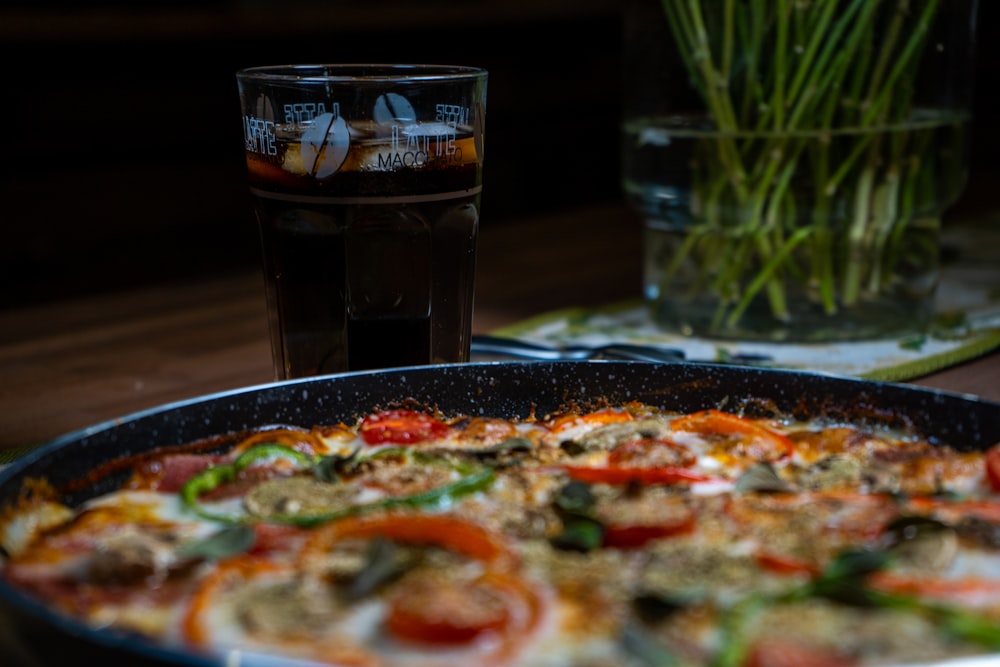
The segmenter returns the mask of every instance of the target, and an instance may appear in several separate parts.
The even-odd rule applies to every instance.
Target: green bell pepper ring
[[[494,478],[493,470],[487,467],[448,464],[461,476],[453,481],[430,490],[410,495],[384,498],[368,503],[338,508],[315,514],[296,514],[274,515],[266,518],[211,512],[202,505],[199,498],[222,485],[233,481],[239,473],[253,463],[269,457],[282,457],[297,463],[313,465],[317,462],[315,458],[282,445],[264,444],[250,449],[239,457],[231,464],[209,468],[194,476],[183,485],[180,493],[183,503],[203,518],[228,524],[242,524],[264,522],[288,524],[303,527],[312,527],[340,518],[372,511],[402,507],[430,507],[483,489],[490,485]],[[407,457],[416,457],[426,462],[437,462],[438,459],[407,452]],[[381,451],[371,457],[383,456],[391,452]]]
[[[286,459],[293,463],[311,466],[315,463],[314,457],[287,446],[273,443],[265,443],[252,447],[240,455],[230,464],[209,467],[185,482],[180,491],[181,500],[198,515],[211,520],[232,524],[248,522],[246,518],[234,515],[228,515],[211,512],[202,505],[200,497],[236,479],[237,475],[254,463],[270,458]]]

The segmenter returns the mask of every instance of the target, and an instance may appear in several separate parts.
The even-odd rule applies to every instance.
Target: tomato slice
[[[193,595],[181,619],[181,632],[184,640],[194,647],[211,647],[223,635],[233,635],[228,641],[239,640],[239,627],[218,614],[219,600],[228,597],[248,584],[257,581],[292,581],[294,573],[287,564],[280,564],[264,559],[243,555],[217,563],[217,567],[204,578]],[[322,660],[324,664],[334,664],[346,667],[376,667],[385,663],[371,648],[348,640],[340,633],[330,638],[289,635],[267,639],[278,643],[282,648],[303,653],[315,660]],[[224,631],[220,634],[218,625],[224,624]]]
[[[760,461],[777,461],[790,456],[794,451],[793,443],[788,437],[765,426],[758,421],[718,410],[709,409],[682,416],[672,422],[672,428],[677,431],[696,433],[705,436],[729,436],[738,439],[737,446],[732,449],[741,456]]]
[[[432,544],[481,562],[473,574],[438,570],[401,580],[389,592],[385,629],[398,639],[432,646],[450,646],[475,652],[474,664],[499,664],[526,647],[526,639],[536,630],[544,614],[545,599],[516,566],[517,560],[501,536],[457,516],[403,514],[351,517],[313,529],[301,551],[302,560],[323,560],[337,541],[380,537],[412,544]],[[182,621],[184,638],[198,647],[211,644],[211,623],[218,598],[227,596],[253,580],[281,582],[291,576],[291,569],[284,563],[247,555],[220,562],[217,569],[202,581]],[[336,664],[381,664],[377,650],[315,638],[288,636],[275,639],[303,650],[306,655],[333,659]],[[490,641],[480,644],[478,639],[488,637]]]
[[[632,414],[624,411],[611,409],[605,409],[581,415],[569,415],[558,417],[549,424],[550,431],[559,432],[572,427],[587,425],[598,426],[615,423],[630,421],[634,419]]]
[[[406,543],[435,545],[496,566],[511,564],[516,560],[509,546],[502,536],[462,518],[441,514],[402,513],[349,517],[317,528],[304,549],[304,553],[325,554],[335,542],[343,539],[380,537]]]
[[[743,663],[743,667],[852,667],[859,662],[852,658],[835,654],[827,647],[780,639],[770,638],[761,641],[754,645]]]
[[[899,515],[899,506],[894,497],[884,494],[870,494],[847,491],[833,492],[808,492],[754,496],[734,496],[729,499],[725,511],[743,527],[773,529],[788,526],[788,522],[796,513],[810,512],[818,530],[830,533],[837,533],[851,536],[855,539],[874,539],[881,535],[886,525]]]
[[[987,523],[1000,525],[1000,499],[989,497],[984,498],[954,499],[946,497],[915,496],[905,500],[907,508],[919,513],[926,513],[948,523],[958,523],[965,519],[974,518]]]
[[[526,638],[538,625],[543,614],[544,601],[528,580],[523,579],[517,567],[517,557],[502,536],[455,515],[399,514],[352,517],[319,527],[303,550],[303,558],[323,557],[337,541],[345,539],[383,537],[394,541],[416,544],[434,545],[482,562],[484,571],[474,579],[453,578],[449,573],[401,582],[390,598],[386,627],[396,638],[432,645],[455,645],[468,644],[488,634],[496,637],[483,647],[490,659],[506,657],[522,649]],[[477,660],[475,664],[495,664],[491,661]]]
[[[587,483],[626,484],[631,483],[648,484],[669,484],[711,481],[717,478],[690,470],[697,461],[696,455],[685,447],[668,440],[653,438],[644,438],[623,443],[609,453],[606,465],[579,465],[567,464],[562,467],[572,479]]]
[[[696,524],[694,512],[684,516],[679,516],[672,520],[653,524],[613,525],[606,526],[602,544],[606,547],[625,549],[633,549],[642,547],[651,541],[691,533],[694,529]]]
[[[386,627],[396,638],[421,644],[456,647],[489,637],[490,641],[480,644],[487,653],[476,656],[475,663],[485,665],[504,664],[525,647],[525,638],[536,629],[543,614],[542,600],[529,582],[508,572],[490,571],[471,581],[447,583],[435,580],[422,584],[402,584],[390,600]]]
[[[783,570],[778,560],[786,560],[787,572],[797,569],[807,572],[811,568],[818,568],[849,545],[857,546],[861,543],[876,544],[888,524],[899,515],[899,506],[892,496],[849,492],[802,492],[783,494],[734,494],[726,499],[723,512],[733,521],[732,527],[738,534],[750,537],[764,546],[757,558],[761,565],[776,571]],[[797,538],[793,542],[808,546],[808,552],[788,553],[786,540],[781,538],[793,530]],[[796,518],[807,514],[810,520],[796,522]]]
[[[988,449],[985,455],[985,462],[987,478],[993,491],[1000,493],[1000,442]]]
[[[265,559],[244,555],[225,561],[220,561],[214,570],[203,579],[191,599],[181,620],[181,631],[186,641],[195,646],[208,646],[212,638],[208,620],[217,596],[222,589],[236,581],[246,580],[271,572],[278,572],[286,568]]]
[[[609,464],[620,467],[648,467],[687,468],[693,466],[697,461],[697,455],[686,447],[665,439],[655,438],[644,438],[623,443],[611,451],[608,457]]]
[[[821,569],[816,564],[810,563],[786,554],[780,554],[765,550],[758,550],[754,555],[756,562],[764,569],[780,574],[818,576]]]
[[[429,415],[410,410],[396,409],[369,415],[364,418],[359,428],[360,437],[369,445],[384,444],[413,444],[446,436],[450,430],[449,425]]]
[[[488,632],[497,633],[504,631],[512,619],[511,602],[507,593],[503,588],[491,584],[489,579],[482,577],[472,581],[461,581],[447,578],[410,581],[402,584],[394,593],[386,623],[390,632],[398,638],[424,643],[439,644],[457,644],[466,643]]]
[[[915,577],[895,572],[876,572],[871,575],[870,582],[874,588],[888,592],[973,608],[997,609],[1000,598],[1000,581],[980,576],[971,576],[956,578]]]

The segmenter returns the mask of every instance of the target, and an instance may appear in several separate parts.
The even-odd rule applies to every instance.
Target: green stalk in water
[[[941,202],[921,198],[922,184],[933,183],[941,166],[923,155],[933,148],[939,128],[959,129],[966,119],[928,116],[914,104],[916,81],[933,26],[941,10],[942,0],[660,0],[674,42],[693,87],[703,103],[710,128],[697,128],[684,140],[695,141],[688,235],[660,271],[660,294],[677,294],[678,286],[711,291],[718,305],[710,327],[720,329],[738,328],[754,302],[763,298],[776,321],[788,321],[793,317],[790,293],[805,291],[828,318],[906,280],[904,265],[921,261],[907,254],[907,229]],[[679,281],[682,273],[703,272]]]

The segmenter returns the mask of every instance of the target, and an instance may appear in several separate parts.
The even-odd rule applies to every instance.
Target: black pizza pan
[[[88,470],[109,462],[163,447],[274,424],[305,426],[350,422],[374,410],[404,405],[434,408],[449,416],[480,415],[511,417],[542,416],[566,407],[583,407],[637,401],[676,411],[721,408],[811,416],[822,414],[832,420],[872,421],[911,429],[934,441],[976,451],[1000,442],[1000,405],[973,397],[912,386],[793,371],[713,364],[598,361],[547,361],[543,362],[491,362],[417,367],[343,374],[268,384],[200,397],[129,415],[60,437],[0,471],[0,508],[15,501],[26,479],[44,477],[57,488],[74,488],[65,500],[74,505],[110,489],[122,480],[109,475],[96,484],[78,485]],[[0,580],[0,664],[10,666],[125,665],[203,667],[219,665],[264,666],[260,661],[211,658],[153,647],[141,638],[85,626],[52,611]]]

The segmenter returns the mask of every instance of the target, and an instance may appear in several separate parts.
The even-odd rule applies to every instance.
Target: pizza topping
[[[234,603],[235,614],[239,622],[249,634],[282,639],[306,638],[321,632],[336,620],[340,607],[328,590],[314,581],[303,578],[293,578],[287,580],[269,581],[243,586],[238,589]]]
[[[368,516],[353,516],[318,527],[303,549],[307,558],[323,558],[340,540],[382,538],[408,544],[431,545],[450,550],[468,557],[492,564],[512,564],[516,559],[503,536],[487,530],[475,523],[461,518],[444,514],[428,514],[408,512],[400,512]]]
[[[859,663],[858,659],[845,655],[839,655],[834,647],[780,638],[769,638],[758,642],[754,645],[743,663],[743,667],[853,667]]]
[[[589,485],[572,479],[553,496],[553,505],[562,523],[560,532],[551,538],[551,542],[557,549],[586,552],[597,548],[603,543],[604,527],[593,515],[596,498]]]
[[[343,438],[345,434],[344,428],[336,427],[326,427],[310,430],[278,427],[276,428],[263,429],[244,438],[234,447],[231,453],[238,456],[251,449],[263,446],[274,445],[301,453],[307,458],[328,452],[329,443]]]
[[[1000,442],[988,449],[985,456],[985,463],[987,478],[991,488],[995,492],[1000,493]]]
[[[817,459],[833,456],[848,456],[870,458],[876,453],[900,447],[900,443],[891,443],[885,439],[876,437],[871,433],[856,427],[843,425],[827,425],[816,428],[799,429],[787,435],[793,444],[797,456],[807,463],[814,463]]]
[[[513,454],[531,453],[533,450],[533,442],[527,438],[519,436],[514,436],[484,447],[467,448],[463,449],[461,453],[471,455],[483,460],[502,460],[506,455]]]
[[[100,584],[144,584],[155,587],[166,578],[171,570],[187,562],[179,557],[177,549],[178,534],[168,530],[155,531],[141,530],[133,526],[126,526],[121,531],[100,541],[89,561],[87,580]]]
[[[314,477],[298,475],[293,477],[280,478],[263,482],[253,487],[243,498],[243,506],[254,517],[267,518],[295,516],[311,516],[356,504],[357,499],[361,494],[361,489],[355,484],[331,483],[322,482]]]
[[[341,584],[344,597],[348,600],[359,600],[374,593],[387,583],[395,580],[418,565],[422,559],[423,552],[377,536],[367,546],[363,554],[358,552],[356,543],[353,550],[350,541],[340,542],[324,561],[324,576]]]
[[[669,423],[664,419],[650,418],[632,419],[618,423],[611,423],[589,431],[573,439],[585,451],[601,450],[606,451],[615,449],[625,443],[638,440],[650,440],[664,438],[670,431]]]
[[[724,604],[729,604],[756,591],[764,590],[785,592],[797,581],[779,577],[767,577],[746,545],[735,549],[730,545],[690,540],[665,540],[650,545],[648,560],[642,569],[637,588],[637,594],[669,600],[676,604],[683,600],[688,604],[709,600]]]
[[[241,519],[236,516],[208,510],[201,502],[202,497],[238,480],[239,476],[251,468],[270,465],[277,465],[284,469],[301,469],[312,465],[314,461],[312,457],[299,451],[283,445],[273,444],[262,444],[246,450],[234,459],[232,463],[208,467],[185,482],[180,491],[181,500],[189,507],[204,518],[229,523],[238,523]]]
[[[887,524],[880,545],[891,553],[899,565],[920,571],[931,572],[943,570],[952,563],[958,552],[958,539],[956,531],[943,523],[930,518],[915,516],[902,516]]]
[[[740,462],[778,461],[789,457],[794,451],[792,441],[776,429],[766,426],[762,422],[718,410],[706,410],[679,417],[672,422],[673,430],[680,433],[691,433],[699,436],[712,446],[707,453],[724,461]]]
[[[946,456],[938,447],[925,455],[913,457],[899,462],[900,490],[903,494],[929,496],[948,493],[957,494],[973,494],[985,486],[985,476],[983,468],[983,454],[978,452],[968,453],[949,452]]]
[[[697,456],[686,447],[668,440],[658,438],[646,437],[641,439],[628,441],[617,445],[610,453],[608,457],[609,464],[621,467],[658,467],[685,468],[693,466],[697,461]]]
[[[32,542],[48,529],[62,524],[72,519],[74,515],[73,510],[63,504],[49,501],[33,502],[30,507],[24,506],[9,520],[0,523],[0,554],[9,557],[15,557],[24,553]]]
[[[266,444],[246,450],[229,465],[213,466],[196,475],[182,486],[181,495],[183,502],[202,517],[223,523],[236,524],[265,520],[302,526],[316,525],[354,514],[364,513],[400,506],[429,506],[483,489],[492,482],[494,475],[490,468],[447,464],[437,459],[416,455],[430,467],[416,468],[408,453],[396,448],[384,448],[363,459],[336,457],[337,468],[322,465],[324,459],[317,459],[280,445]],[[275,462],[293,466],[292,471],[311,470],[319,476],[297,475],[273,478],[255,484],[243,493],[243,513],[221,511],[203,504],[203,498],[238,479],[246,470]],[[339,468],[339,476],[350,476],[350,481],[342,482],[334,471]],[[434,469],[435,465],[448,465],[447,469]]]
[[[224,457],[220,455],[182,453],[168,455],[151,459],[138,465],[124,488],[138,490],[150,490],[168,493],[177,493],[186,481],[210,467],[224,462]]]
[[[637,490],[633,493],[617,491],[595,495],[589,486],[574,480],[565,485],[553,499],[563,524],[561,532],[552,538],[553,545],[560,549],[586,552],[600,547],[626,549],[635,549],[645,546],[648,542],[692,532],[695,527],[696,513],[683,496],[666,492],[662,489]]]
[[[378,490],[382,493],[399,497],[426,493],[446,486],[454,480],[458,470],[438,459],[417,456],[401,458],[386,464],[373,466],[370,472],[359,480],[365,487]]]
[[[565,480],[557,476],[539,474],[540,469],[500,464],[494,471],[494,479],[486,492],[463,496],[462,501],[453,506],[454,513],[466,517],[492,530],[506,534],[518,540],[533,539],[545,539],[559,529],[560,524],[551,500]]]
[[[780,477],[772,465],[766,462],[756,464],[744,471],[737,480],[734,489],[737,493],[760,492],[791,492],[795,490],[792,484]]]
[[[733,495],[725,500],[725,513],[733,522],[734,533],[754,539],[765,550],[808,562],[825,562],[848,544],[875,544],[881,537],[885,526],[900,514],[900,508],[893,498],[887,496],[847,493],[809,493],[750,494]]]
[[[445,437],[451,429],[448,425],[432,416],[410,410],[398,409],[377,413],[364,418],[359,427],[359,435],[368,445],[397,444],[410,445]]]
[[[563,440],[568,436],[578,433],[584,433],[605,425],[631,421],[634,417],[629,411],[609,408],[582,414],[573,411],[558,416],[548,422],[548,428],[552,433],[561,435]]]
[[[349,518],[320,528],[305,547],[305,558],[320,572],[329,572],[330,557],[345,549],[356,549],[359,540],[371,540],[365,567],[346,580],[354,582],[352,597],[378,592],[387,595],[386,629],[398,639],[425,644],[466,644],[491,636],[490,651],[507,653],[539,619],[541,603],[533,589],[516,571],[517,560],[502,537],[455,516],[399,513],[379,516]],[[393,543],[411,550],[417,548],[428,550],[417,560],[400,561]],[[337,580],[345,580],[342,564]],[[505,638],[496,644],[499,635]],[[343,563],[339,557],[332,562]]]
[[[518,427],[509,420],[497,418],[483,417],[475,417],[470,419],[462,425],[460,432],[461,437],[456,444],[462,448],[472,448],[476,449],[491,448],[519,437]]]
[[[602,543],[603,547],[630,549],[643,547],[649,542],[692,532],[696,525],[696,515],[683,496],[675,494],[644,493],[640,495],[615,499],[611,502],[598,503],[595,509],[595,516],[604,526]]]
[[[718,628],[720,646],[711,664],[737,665],[758,664],[789,659],[796,665],[828,664],[823,660],[834,659],[833,665],[851,665],[878,655],[879,661],[906,662],[977,652],[976,646],[1000,647],[1000,628],[988,618],[876,587],[873,580],[891,561],[891,555],[878,550],[847,552],[830,563],[821,573],[803,583],[768,590],[758,584],[748,585],[752,577],[749,571],[730,580],[740,584],[738,597],[715,597],[699,603],[697,595],[667,597],[648,594],[635,603],[645,612],[640,616],[649,631],[639,630],[630,640],[631,649],[648,655],[675,656],[686,649],[683,641],[697,631],[688,625],[686,634],[675,633],[684,618],[687,623],[700,616],[710,628]],[[644,584],[662,583],[666,562],[655,570],[657,577],[644,579]],[[727,572],[714,562],[712,579]],[[680,545],[670,547],[678,554],[685,553]],[[667,590],[684,590],[673,583]],[[671,565],[684,563],[673,559]]]
[[[453,577],[424,571],[422,576],[408,578],[393,591],[387,623],[389,631],[397,637],[405,640],[435,644],[451,644],[468,642],[486,633],[502,632],[510,621],[510,611],[503,591],[492,584],[489,578],[483,577],[467,581],[457,580]]]
[[[834,454],[820,459],[797,475],[797,482],[805,488],[818,491],[831,490],[858,489],[871,493],[900,493],[900,471],[884,463],[876,461],[867,461],[859,456],[844,454]]]
[[[1000,650],[1000,625],[988,615],[980,615],[971,609],[963,609],[938,602],[933,595],[926,598],[912,595],[913,588],[900,587],[896,593],[890,582],[901,580],[883,572],[892,562],[892,556],[884,551],[848,551],[832,562],[823,573],[805,588],[807,594],[857,606],[908,611],[919,617],[925,618],[951,638]],[[910,657],[914,659],[927,657],[918,652]],[[987,594],[994,599],[995,590]],[[935,637],[936,633],[928,632],[928,636]],[[919,586],[925,586],[921,579]]]
[[[683,484],[699,482],[710,482],[716,480],[713,476],[693,471],[687,468],[667,467],[662,468],[650,467],[571,465],[566,465],[562,467],[572,479],[593,484],[601,483],[619,485],[635,483],[644,484]]]
[[[189,558],[217,560],[246,552],[257,543],[257,536],[253,528],[243,525],[228,526],[204,538],[188,542],[181,546],[177,554],[183,558]]]
[[[987,548],[1000,550],[1000,524],[982,519],[975,516],[968,516],[962,518],[953,526],[960,538],[970,543],[982,545]]]

